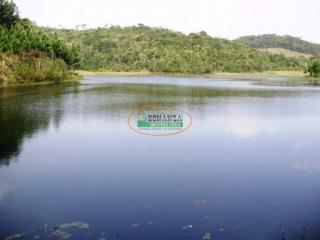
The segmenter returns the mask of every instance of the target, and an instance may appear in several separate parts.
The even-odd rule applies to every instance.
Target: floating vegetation
[[[56,229],[48,236],[51,237],[58,237],[62,239],[67,239],[71,237],[72,235],[72,234],[65,231],[67,229],[72,228],[85,229],[89,229],[89,225],[88,223],[84,223],[79,221],[75,221],[70,223],[65,223],[57,225],[54,229]]]
[[[79,221],[75,221],[73,222],[59,224],[53,227],[47,224],[43,224],[39,227],[35,229],[14,234],[6,237],[4,240],[11,240],[34,239],[32,240],[43,239],[61,240],[68,239],[86,239],[109,240],[117,240],[121,236],[117,233],[108,234],[104,232],[100,232],[89,230],[90,224]],[[281,231],[281,235],[279,235],[279,239],[284,240],[292,240],[297,239],[304,240],[308,240],[315,239],[320,240],[320,234],[319,232],[316,238],[310,238],[310,232],[306,226],[302,226],[299,232],[288,233],[286,232],[283,224],[279,222],[280,229]],[[213,233],[207,232],[202,234],[197,237],[198,239],[207,240],[214,240]],[[138,223],[132,223],[131,227],[135,228],[149,225],[153,225],[155,223],[150,221],[144,224]],[[190,231],[196,227],[192,224],[188,224],[181,227],[182,230]],[[231,229],[233,233],[234,231],[239,231],[240,225],[234,225]],[[228,231],[221,227],[216,230],[222,234]],[[166,228],[161,228],[164,230]]]
[[[139,227],[141,225],[138,223],[133,223],[131,226],[135,228],[135,227]]]
[[[88,223],[84,223],[79,221],[74,221],[76,222],[66,223],[65,223],[58,225],[58,228],[63,229],[67,229],[73,227],[81,229],[89,229],[89,225]]]
[[[49,235],[49,237],[57,237],[63,239],[67,239],[71,237],[73,235],[69,233],[61,230],[59,229],[58,229],[56,230]]]
[[[46,224],[41,225],[40,227],[36,229],[36,231],[41,232],[47,232],[48,224],[44,223]]]
[[[73,221],[75,222],[65,223],[59,224],[55,226],[52,230],[48,230],[48,224],[43,224],[39,227],[33,230],[19,233],[6,237],[5,240],[14,240],[22,238],[25,239],[25,236],[29,234],[33,233],[32,235],[28,236],[28,239],[43,239],[45,236],[45,239],[49,238],[62,239],[67,239],[71,238],[72,234],[69,232],[65,230],[70,229],[89,229],[89,225],[90,224],[79,221]]]
[[[185,230],[194,228],[194,226],[192,225],[186,225],[181,227],[183,228],[181,229]]]
[[[16,233],[18,234],[11,235],[5,238],[5,240],[13,240],[21,238],[34,231],[25,231],[27,232]]]
[[[203,237],[202,236],[202,240],[211,240],[212,238],[211,237],[211,233],[205,233]]]

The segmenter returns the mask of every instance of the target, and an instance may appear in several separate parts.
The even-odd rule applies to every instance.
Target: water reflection
[[[318,160],[313,160],[306,159],[295,162],[292,166],[293,168],[297,170],[302,171],[314,173],[320,173],[320,161]]]
[[[188,108],[193,107],[198,115],[206,116],[206,106],[213,101],[216,104],[227,104],[225,99],[254,98],[258,97],[262,98],[289,97],[300,95],[300,92],[284,90],[266,90],[238,88],[211,88],[195,85],[196,86],[184,85],[169,85],[159,84],[158,77],[153,84],[131,84],[137,79],[133,78],[128,83],[121,81],[117,84],[112,77],[110,81],[105,81],[103,86],[99,80],[97,85],[91,80],[86,80],[91,84],[87,84],[72,86],[65,85],[55,86],[51,86],[0,89],[0,130],[1,134],[0,145],[0,164],[9,165],[9,159],[18,155],[21,150],[21,145],[26,138],[31,138],[34,133],[47,129],[49,124],[51,123],[58,127],[65,110],[67,107],[69,113],[86,115],[87,114],[103,115],[107,114],[109,118],[116,120],[125,115],[135,106],[140,106],[153,104],[174,107],[180,106]],[[261,128],[266,129],[265,123],[262,125],[256,122],[260,120],[247,116],[230,116],[227,120],[223,120],[221,127],[236,134],[251,137]]]
[[[320,91],[316,88],[282,88],[253,86],[245,82],[201,80],[179,78],[176,84],[168,83],[177,79],[145,78],[103,78],[86,79],[82,84],[0,90],[1,162],[7,165],[16,159],[16,163],[0,169],[0,182],[4,183],[0,208],[0,238],[21,231],[27,232],[45,224],[52,230],[57,223],[89,223],[91,235],[72,235],[77,239],[98,239],[102,236],[118,236],[122,239],[201,239],[208,232],[218,239],[280,239],[282,226],[286,235],[292,237],[296,231],[300,236],[304,225],[308,226],[308,236],[316,237],[319,221],[320,178],[318,162],[320,135],[319,123],[320,119]],[[157,104],[184,109],[191,113],[194,119],[192,128],[183,134],[165,138],[150,138],[132,132],[127,125],[127,114],[134,106]],[[8,185],[15,206],[6,201]]]
[[[9,187],[6,183],[2,182],[0,182],[0,203],[2,199],[3,199],[9,188]]]
[[[0,164],[8,165],[10,161],[19,155],[24,141],[32,137],[36,132],[45,131],[50,123],[58,126],[64,110],[63,104],[64,100],[62,95],[67,86],[61,86],[48,87],[47,86],[0,89],[0,130],[1,134],[0,143]]]
[[[90,77],[80,85],[64,85],[45,87],[47,86],[16,88],[0,89],[0,130],[1,134],[0,145],[0,164],[8,165],[10,159],[14,159],[20,152],[23,141],[39,131],[44,131],[51,123],[58,128],[67,108],[67,114],[80,115],[84,117],[88,115],[94,115],[99,118],[105,117],[112,121],[125,117],[133,107],[153,104],[169,107],[182,107],[192,111],[196,116],[200,116],[204,119],[214,110],[218,113],[227,111],[227,115],[215,120],[215,124],[228,133],[247,138],[256,136],[260,132],[271,133],[276,130],[278,122],[268,119],[262,119],[247,113],[247,109],[240,109],[239,103],[253,100],[250,107],[267,105],[270,101],[275,104],[274,109],[285,100],[292,98],[314,95],[318,97],[319,93],[312,88],[300,89],[306,91],[296,91],[300,88],[258,87],[247,82],[217,81],[202,79],[188,79],[178,78],[174,79],[157,77],[151,79],[145,78],[124,78],[116,77],[110,78],[98,77],[94,78]],[[264,103],[259,102],[255,104],[258,99],[263,99]],[[173,85],[166,85],[175,81],[179,81]],[[215,109],[207,108],[214,105]],[[294,106],[291,111],[296,111]]]

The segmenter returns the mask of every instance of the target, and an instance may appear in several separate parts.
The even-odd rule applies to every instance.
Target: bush
[[[48,81],[52,81],[56,83],[69,78],[67,66],[63,60],[52,60],[48,58],[33,58],[31,59],[25,59],[21,60],[14,64],[13,71],[16,78],[18,82],[35,82]]]
[[[308,67],[307,72],[308,72],[310,76],[317,77],[319,77],[320,75],[320,59],[314,59],[316,60],[312,60]]]
[[[49,80],[53,81],[56,83],[60,82],[60,81],[68,79],[69,77],[67,66],[64,61],[60,60],[58,60],[51,62],[51,63],[48,67],[46,74],[46,78]]]
[[[3,85],[7,85],[15,82],[15,78],[11,68],[13,61],[13,59],[6,56],[7,55],[0,54],[0,86]]]

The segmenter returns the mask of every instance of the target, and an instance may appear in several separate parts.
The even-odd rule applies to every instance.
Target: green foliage
[[[319,56],[320,54],[320,44],[311,43],[295,37],[284,35],[286,36],[280,36],[273,34],[264,34],[266,35],[250,36],[246,36],[238,38],[237,41],[243,44],[256,48],[282,48],[298,52],[315,55],[315,56]]]
[[[310,76],[316,77],[320,77],[320,59],[316,59],[312,60],[309,64],[308,69],[307,67],[307,72],[308,72]]]
[[[67,67],[64,61],[63,61],[59,59],[55,61],[50,64],[48,69],[47,70],[47,79],[50,80],[54,81],[56,83],[69,78]]]
[[[15,79],[14,75],[12,71],[12,61],[13,59],[6,56],[0,54],[0,86],[3,85],[7,85],[15,82]]]
[[[64,61],[58,59],[53,61],[48,58],[39,58],[31,57],[33,58],[18,60],[20,61],[13,65],[13,71],[15,78],[19,82],[32,82],[49,81],[58,82],[65,79],[68,79],[69,77],[67,66]]]
[[[40,29],[34,25],[27,19],[22,19],[17,22],[16,25],[7,30],[4,26],[0,26],[0,52],[10,52],[19,55],[31,52],[35,50],[40,51],[44,53],[49,57],[53,59],[63,59],[69,66],[76,67],[78,66],[80,59],[77,50],[73,45],[69,46],[64,43],[57,35],[49,35],[45,33]]]
[[[11,1],[5,0],[0,0],[0,25],[5,26],[3,27],[9,28],[13,26],[18,21],[19,17],[19,13],[18,9],[15,4]]]
[[[18,9],[12,1],[4,0],[0,0],[0,60],[2,60],[0,67],[0,84],[5,85],[18,82],[22,82],[43,81],[48,80],[56,82],[69,78],[68,68],[74,69],[79,66],[80,58],[77,48],[73,45],[67,45],[59,38],[57,34],[49,35],[33,24],[27,19],[19,19]]]
[[[304,69],[304,61],[291,58],[287,58],[283,55],[272,55],[268,53],[258,51],[252,48],[239,43],[217,38],[213,38],[209,36],[204,32],[194,33],[188,35],[160,28],[152,28],[139,24],[141,25],[130,27],[124,27],[114,26],[107,28],[102,28],[83,30],[57,29],[44,29],[47,33],[56,34],[66,41],[77,45],[82,56],[81,67],[86,70],[98,70],[100,69],[112,71],[143,71],[169,73],[192,73],[196,74],[216,72],[246,72],[270,70],[300,70]]]

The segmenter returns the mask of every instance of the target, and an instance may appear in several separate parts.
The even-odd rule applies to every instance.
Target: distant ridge
[[[287,57],[302,58],[309,59],[313,57],[314,57],[314,55],[300,52],[294,51],[288,49],[280,48],[258,48],[259,51],[264,51],[268,52],[272,54],[282,54],[286,56]]]
[[[263,35],[256,35],[244,36],[237,39],[234,41],[256,48],[281,48],[297,52],[308,54],[310,54],[314,56],[320,56],[320,44],[310,42],[300,39],[300,38],[287,35],[281,36],[274,34],[265,34]]]
[[[145,71],[159,73],[188,73],[197,74],[217,72],[252,72],[274,70],[299,70],[303,71],[306,61],[305,59],[287,57],[282,54],[271,54],[267,52],[261,52],[256,49],[237,42],[219,38],[214,38],[210,36],[205,32],[186,34],[162,28],[153,28],[140,24],[137,26],[125,27],[115,26],[82,30],[44,28],[45,31],[52,34],[56,34],[65,41],[77,45],[82,56],[82,60],[81,67],[86,70],[101,70],[130,72]]]

